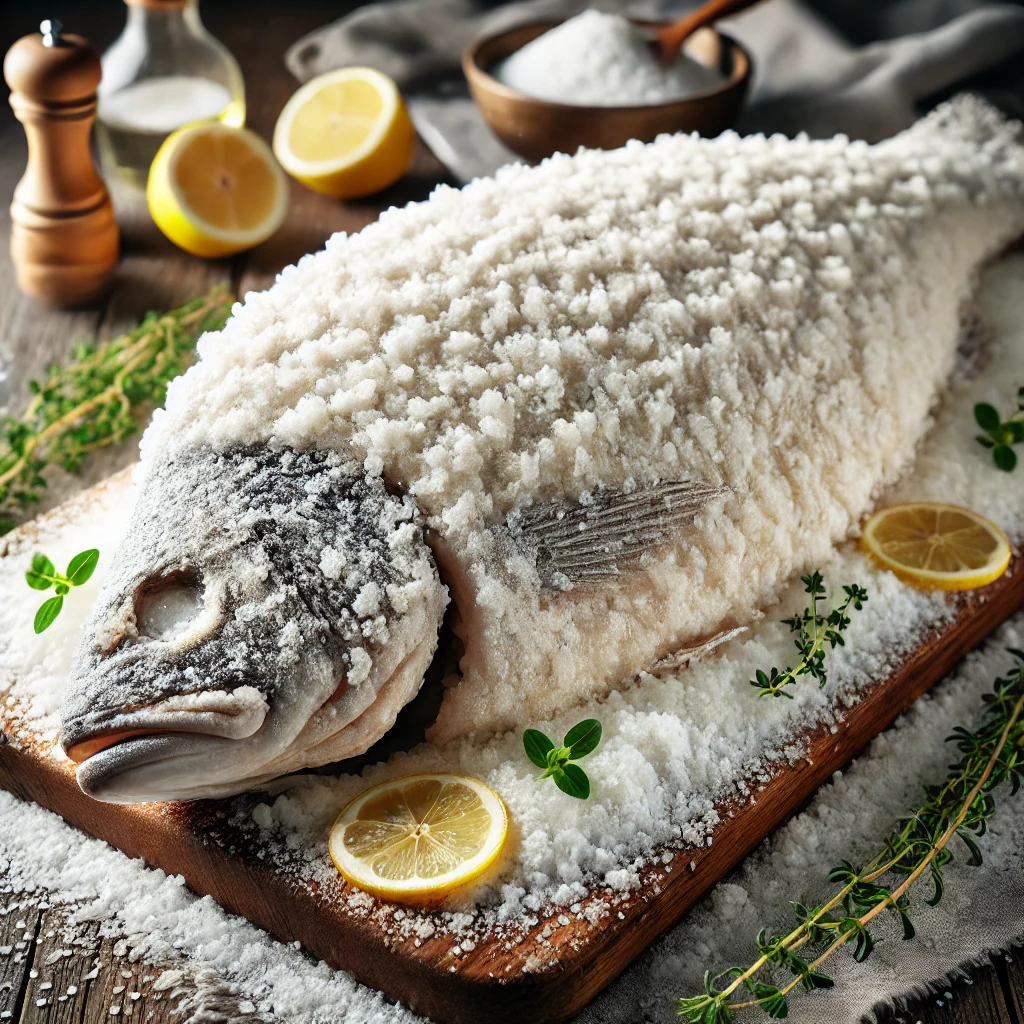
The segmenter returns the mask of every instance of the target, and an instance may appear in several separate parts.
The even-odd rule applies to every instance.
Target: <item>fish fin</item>
[[[694,645],[682,648],[658,660],[645,671],[649,674],[658,677],[670,672],[684,668],[693,662],[699,660],[715,651],[716,649],[748,631],[748,627],[742,626],[721,631],[703,642]]]
[[[594,492],[587,500],[576,503],[558,499],[543,502],[512,513],[507,519],[507,527],[516,547],[532,561],[545,588],[565,591],[577,585],[613,581],[634,565],[643,554],[666,543],[682,523],[691,519],[711,501],[725,493],[727,488],[696,481],[677,481],[639,487],[628,492],[621,489],[602,489]]]

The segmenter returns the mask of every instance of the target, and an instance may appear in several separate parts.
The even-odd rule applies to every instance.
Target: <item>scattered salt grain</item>
[[[492,72],[500,82],[524,94],[559,103],[598,106],[629,106],[665,103],[722,83],[721,73],[681,53],[669,68],[662,68],[648,43],[624,15],[588,10],[546,32],[504,60]]]

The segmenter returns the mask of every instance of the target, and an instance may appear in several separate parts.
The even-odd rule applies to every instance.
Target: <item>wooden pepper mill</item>
[[[4,61],[4,77],[12,91],[9,101],[27,133],[29,156],[26,171],[15,191],[11,208],[11,251],[19,287],[24,292],[54,306],[71,306],[89,301],[102,293],[111,281],[118,258],[118,231],[110,198],[94,164],[90,148],[90,133],[97,109],[96,90],[102,75],[99,56],[86,39],[76,35],[62,33],[59,21],[42,21],[40,34],[25,35],[10,48]]]

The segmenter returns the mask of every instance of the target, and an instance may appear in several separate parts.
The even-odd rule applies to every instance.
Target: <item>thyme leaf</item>
[[[797,636],[794,642],[801,657],[795,667],[787,667],[783,672],[773,666],[768,673],[757,669],[756,678],[749,683],[760,690],[759,699],[767,696],[793,698],[786,688],[795,685],[799,677],[808,674],[817,679],[821,689],[827,684],[827,674],[824,662],[827,644],[830,649],[845,645],[843,634],[851,622],[850,611],[860,611],[868,599],[867,590],[855,584],[843,586],[844,601],[826,614],[819,610],[819,600],[825,596],[826,590],[821,572],[817,570],[802,577],[806,593],[810,595],[810,604],[802,614],[783,620]]]
[[[947,739],[961,755],[941,785],[926,786],[927,800],[909,816],[897,822],[878,854],[861,867],[845,860],[831,869],[829,880],[841,887],[826,903],[812,908],[793,903],[797,926],[785,936],[772,936],[763,931],[756,937],[757,959],[748,967],[733,966],[717,974],[706,972],[703,993],[679,1000],[678,1013],[689,1024],[731,1024],[735,1010],[757,1007],[774,1019],[788,1015],[787,997],[799,984],[806,990],[831,987],[835,982],[818,968],[842,946],[852,945],[854,958],[860,962],[870,957],[876,942],[870,930],[871,921],[884,912],[896,913],[902,923],[904,941],[913,939],[916,933],[911,917],[910,890],[927,875],[935,888],[926,904],[935,905],[943,896],[942,867],[954,859],[954,839],[958,839],[969,855],[967,864],[980,865],[983,854],[977,840],[983,836],[996,807],[994,791],[1008,781],[1012,797],[1024,784],[1024,651],[1010,649],[1016,663],[1009,675],[996,679],[991,692],[982,696],[984,707],[975,731],[958,726]],[[759,982],[758,976],[769,964],[794,976],[779,988]],[[808,961],[796,953],[806,946],[818,955]]]
[[[166,314],[148,313],[136,329],[116,339],[96,345],[82,343],[73,347],[69,362],[50,366],[44,379],[29,383],[33,398],[20,418],[0,417],[0,535],[10,530],[27,507],[39,501],[47,482],[43,474],[48,465],[56,464],[73,473],[92,451],[121,441],[136,433],[142,424],[141,412],[163,402],[168,382],[190,366],[196,342],[203,332],[224,326],[233,300],[224,286],[220,286]]]

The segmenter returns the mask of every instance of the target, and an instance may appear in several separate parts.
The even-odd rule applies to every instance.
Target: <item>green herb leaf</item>
[[[602,726],[599,720],[589,719],[580,722],[569,730],[564,739],[564,746],[571,749],[570,759],[577,760],[591,753],[599,744],[602,734]]]
[[[37,635],[43,632],[53,623],[60,613],[64,600],[62,596],[57,596],[49,599],[40,606],[34,620],[34,631]]]
[[[762,1010],[772,1019],[788,1019],[788,1005],[785,997],[775,985],[757,984],[753,993]]]
[[[558,788],[568,795],[580,799],[587,799],[590,795],[591,790],[589,778],[586,774],[578,765],[568,763],[553,772],[553,777]]]
[[[590,783],[588,777],[579,767],[568,763],[585,756],[593,751],[601,739],[602,727],[599,721],[592,719],[582,721],[573,726],[566,735],[561,746],[556,746],[552,740],[539,730],[526,729],[523,736],[524,748],[530,761],[544,771],[540,779],[552,777],[561,790],[576,798],[585,799],[590,795]]]
[[[977,435],[976,440],[984,447],[991,450],[994,464],[1003,471],[1010,472],[1016,468],[1017,456],[1009,446],[1024,442],[1024,388],[1018,390],[1017,401],[1018,409],[1004,421],[996,408],[986,402],[975,405],[974,414],[976,422],[987,432],[983,435]]]
[[[538,730],[534,729],[527,729],[523,735],[523,740],[525,751],[530,761],[539,768],[548,768],[547,754],[554,749],[554,744],[550,738]]]
[[[798,985],[807,990],[832,987],[834,980],[816,969],[818,964],[841,948],[852,946],[855,959],[861,962],[871,955],[876,941],[868,927],[881,913],[896,913],[901,920],[904,941],[915,939],[916,929],[910,915],[910,891],[927,870],[935,887],[928,904],[937,905],[943,894],[942,868],[954,858],[948,844],[955,833],[966,844],[972,864],[981,864],[980,839],[996,809],[995,790],[1006,781],[1011,797],[1024,787],[1024,650],[1009,649],[1017,663],[1010,675],[995,680],[992,692],[984,695],[980,722],[973,731],[958,726],[948,739],[960,753],[960,760],[950,766],[944,783],[925,786],[926,801],[897,823],[872,860],[860,867],[846,860],[830,869],[829,881],[841,888],[825,903],[814,907],[792,903],[798,926],[784,936],[773,936],[762,930],[754,939],[758,960],[750,969],[733,966],[718,974],[705,973],[704,995],[680,1001],[680,1014],[691,1021],[711,1020],[710,1012],[729,1012],[760,1005],[763,1010],[773,1005],[776,990],[783,999]],[[789,972],[794,979],[776,989],[757,980],[759,972],[767,966]],[[823,950],[813,958],[814,966],[796,953],[804,947]],[[756,997],[752,1000],[744,998],[747,991]]]
[[[98,549],[93,548],[82,552],[73,557],[69,563],[66,575],[71,586],[81,586],[89,580],[96,568],[100,554]]]
[[[51,560],[41,553],[37,553],[32,557],[31,568],[26,573],[26,581],[31,588],[38,590],[45,590],[54,585],[55,568]]]
[[[786,687],[794,686],[800,676],[810,675],[817,680],[820,688],[825,688],[828,679],[825,663],[825,645],[832,649],[846,644],[843,633],[851,623],[851,612],[860,611],[869,598],[866,589],[856,584],[843,585],[844,602],[825,615],[819,608],[818,600],[827,594],[822,574],[818,570],[801,578],[810,597],[810,604],[801,615],[783,620],[797,636],[794,642],[801,658],[795,667],[787,667],[784,672],[773,666],[768,674],[758,668],[749,684],[760,690],[759,697],[793,697]]]
[[[1015,469],[1017,462],[1017,457],[1015,453],[1011,448],[1004,444],[997,444],[992,450],[993,460],[996,466],[1000,469],[1006,472],[1011,472]]]
[[[164,315],[148,314],[134,331],[98,345],[75,344],[66,363],[49,366],[43,379],[28,383],[32,398],[20,418],[0,416],[0,534],[7,532],[28,507],[39,500],[47,484],[43,473],[51,463],[76,472],[91,451],[122,441],[138,431],[149,408],[162,403],[168,382],[192,365],[196,341],[206,331],[221,328],[229,315],[233,298],[224,286],[220,286]]]
[[[979,847],[973,836],[970,835],[965,829],[961,828],[956,832],[963,843],[967,846],[971,856],[968,862],[969,866],[981,866],[983,862],[983,858]]]
[[[985,403],[977,403],[974,408],[974,414],[976,422],[981,429],[990,432],[1000,429],[1002,421],[999,413],[991,404]]]

